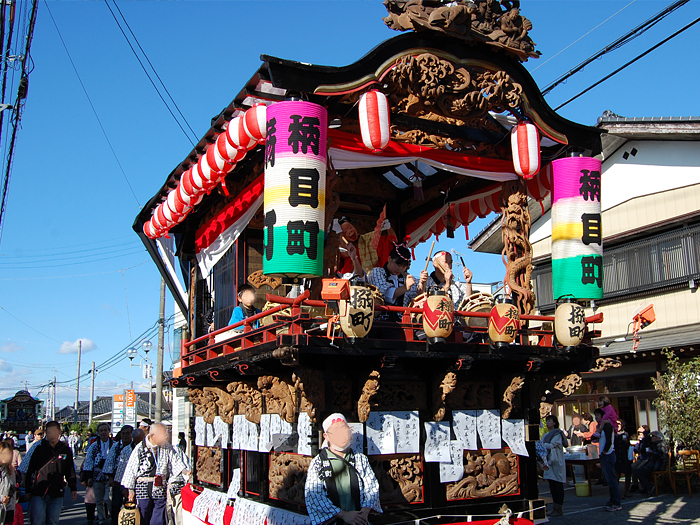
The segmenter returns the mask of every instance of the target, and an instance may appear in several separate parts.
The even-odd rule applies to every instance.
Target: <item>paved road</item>
[[[622,501],[623,510],[611,513],[604,510],[604,506],[610,496],[607,487],[593,485],[592,497],[577,497],[573,487],[567,487],[565,491],[564,516],[550,519],[551,525],[579,525],[583,523],[611,525],[633,524],[646,525],[656,524],[661,525],[671,525],[700,524],[700,491],[696,492],[694,497],[689,497],[685,485],[678,486],[678,498],[671,493],[661,493],[659,497],[654,496],[645,498],[637,495]],[[70,493],[66,494],[60,521],[61,525],[87,525],[84,501],[85,488],[78,484],[78,497],[75,502],[71,501]],[[551,496],[547,482],[539,481],[540,496],[551,505]],[[76,460],[79,467],[83,459],[80,455]]]
[[[700,498],[697,492],[692,498],[688,496],[685,484],[678,487],[678,498],[671,493],[661,493],[658,498],[654,496],[645,498],[636,494],[631,498],[622,500],[623,510],[612,513],[604,510],[604,506],[609,498],[608,487],[593,485],[592,497],[577,497],[573,487],[567,487],[565,491],[564,516],[550,519],[552,525],[580,525],[584,523],[591,523],[595,525],[598,520],[604,525],[614,525],[626,523],[650,525],[655,524],[665,525],[700,524]],[[547,503],[551,503],[551,496],[547,483],[539,482],[540,493]]]

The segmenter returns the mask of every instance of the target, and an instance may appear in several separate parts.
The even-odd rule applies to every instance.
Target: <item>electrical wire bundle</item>
[[[36,19],[38,0],[7,0],[0,3],[0,40],[2,48],[0,67],[2,71],[2,80],[0,84],[0,149],[3,164],[0,185],[0,241],[1,243],[9,186],[11,177],[16,137],[27,97],[29,82],[29,75],[34,68],[30,53]],[[9,116],[5,118],[5,112],[9,112]]]

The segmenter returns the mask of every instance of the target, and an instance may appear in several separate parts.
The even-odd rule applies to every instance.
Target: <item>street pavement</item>
[[[678,486],[678,498],[671,492],[660,492],[659,497],[654,496],[644,497],[633,493],[632,497],[622,500],[623,510],[615,512],[608,512],[603,508],[609,499],[609,491],[607,487],[600,485],[592,485],[592,497],[577,497],[574,486],[567,486],[565,490],[565,499],[563,507],[564,516],[549,519],[552,525],[580,525],[584,523],[615,525],[624,523],[649,525],[653,524],[668,525],[693,524],[700,524],[700,494],[695,486],[693,498],[688,495],[687,488],[684,483]],[[547,508],[551,509],[551,496],[547,482],[539,481],[540,496],[549,504]]]
[[[688,495],[686,485],[678,485],[678,498],[671,492],[661,492],[659,496],[644,497],[637,495],[622,500],[623,511],[611,512],[605,511],[604,506],[609,498],[608,487],[593,485],[591,497],[577,497],[573,486],[567,486],[565,490],[564,516],[550,519],[551,525],[580,525],[584,523],[607,525],[630,524],[649,525],[653,524],[668,525],[700,524],[700,491],[695,486],[694,498]],[[67,491],[60,519],[60,525],[87,525],[84,501],[85,488],[78,482],[78,497],[74,503]],[[539,485],[540,497],[544,499],[550,510],[552,501],[547,482],[540,480]],[[76,463],[78,469],[84,457],[78,456]],[[24,523],[29,524],[27,515]]]

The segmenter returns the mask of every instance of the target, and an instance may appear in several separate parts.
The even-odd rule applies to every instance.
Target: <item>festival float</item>
[[[603,315],[585,315],[590,302],[602,298],[602,249],[600,223],[600,130],[566,120],[550,108],[522,62],[539,56],[517,2],[455,2],[386,0],[386,25],[402,33],[382,43],[358,61],[343,67],[319,66],[262,55],[260,67],[137,216],[134,225],[188,322],[173,386],[186,389],[195,411],[191,418],[193,481],[183,489],[183,506],[189,523],[311,523],[304,494],[308,468],[323,442],[321,423],[332,413],[343,413],[353,431],[352,450],[366,454],[377,481],[382,513],[369,515],[371,524],[413,523],[532,522],[545,519],[544,503],[538,492],[535,446],[542,418],[550,413],[555,399],[572,394],[584,373],[600,372],[613,365],[591,343]],[[350,276],[382,266],[394,241],[410,249],[443,236],[469,235],[468,224],[491,213],[502,214],[504,294],[499,298],[476,292],[455,305],[449,295],[434,289],[407,305],[391,304],[369,280]],[[560,303],[555,316],[536,315],[531,281],[530,210],[551,203],[553,220],[553,288]],[[238,286],[253,285],[261,311],[229,326]],[[355,241],[362,266],[359,270],[348,262],[348,248]],[[425,261],[416,261],[411,271],[417,277]]]

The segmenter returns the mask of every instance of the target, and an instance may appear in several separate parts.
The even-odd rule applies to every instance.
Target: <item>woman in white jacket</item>
[[[548,431],[542,438],[542,442],[547,452],[547,463],[548,467],[544,472],[544,479],[548,480],[553,500],[553,510],[549,515],[550,517],[563,516],[562,508],[564,497],[564,488],[566,481],[566,469],[564,455],[564,449],[568,443],[565,434],[559,427],[558,417],[552,415],[548,415],[545,421]]]

